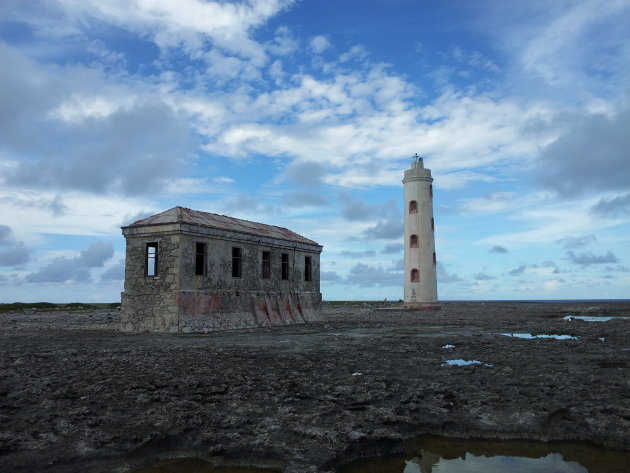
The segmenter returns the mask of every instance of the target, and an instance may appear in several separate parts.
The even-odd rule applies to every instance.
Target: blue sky
[[[438,290],[440,299],[585,299],[630,298],[630,32],[628,0],[545,1],[273,0],[223,2],[151,0],[4,0],[0,8],[0,301],[116,301],[122,289],[124,245],[119,226],[178,205],[287,227],[322,244],[322,292],[325,300],[402,298],[402,176],[415,152],[423,156],[434,177]]]

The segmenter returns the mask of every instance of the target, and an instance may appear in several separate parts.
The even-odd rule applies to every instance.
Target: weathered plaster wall
[[[161,234],[127,238],[124,292],[122,294],[122,330],[127,331],[158,331],[177,332],[179,325],[176,295],[179,290],[179,268],[177,262],[179,258],[179,245],[180,235],[174,234]],[[158,267],[156,276],[145,276],[145,259],[146,245],[150,242],[158,242]]]
[[[406,305],[416,305],[420,308],[422,304],[428,304],[432,309],[437,301],[437,287],[434,234],[433,221],[432,182],[431,171],[423,167],[422,157],[417,163],[413,163],[411,169],[405,171],[403,182],[404,186],[404,266],[405,270],[404,283],[404,300]],[[410,201],[417,201],[417,212],[410,213]],[[418,281],[411,281],[411,273],[414,269],[418,271]],[[417,245],[412,247],[410,243],[411,235],[417,235]]]
[[[228,232],[221,238],[201,232],[181,236],[182,268],[180,275],[180,291],[178,295],[178,303],[180,307],[180,330],[184,332],[212,331],[225,329],[302,323],[319,318],[321,299],[319,283],[319,253],[306,250],[307,246],[270,239],[263,239],[250,235]],[[206,275],[195,276],[195,248],[197,242],[206,244]],[[242,277],[232,278],[232,250],[235,246],[242,249]],[[270,279],[262,279],[262,261],[263,251],[269,251],[271,258]],[[289,256],[289,280],[281,280],[281,260],[283,252]],[[312,257],[312,281],[305,281],[305,256]]]
[[[311,251],[304,245],[295,244],[269,239],[262,241],[254,236],[233,233],[226,235],[222,240],[213,235],[195,234],[185,234],[181,236],[180,244],[182,260],[180,278],[180,290],[206,290],[210,291],[225,290],[299,292],[319,292],[319,253]],[[195,246],[197,242],[206,243],[207,253],[206,257],[207,269],[205,276],[195,276]],[[232,247],[242,248],[242,278],[232,278]],[[262,251],[269,251],[271,255],[271,279],[262,279]],[[289,255],[289,280],[281,280],[281,255],[284,253]],[[305,256],[312,257],[312,281],[305,281],[304,274]]]
[[[124,230],[127,241],[126,280],[123,296],[123,331],[159,331],[204,332],[228,329],[302,323],[319,319],[321,306],[319,247],[310,245],[185,224],[158,227],[128,228]],[[146,242],[159,241],[157,277],[144,276]],[[197,242],[206,244],[206,274],[195,276],[195,248]],[[242,248],[242,277],[232,277],[232,247]],[[271,274],[269,279],[262,279],[262,251],[271,252]],[[283,252],[289,256],[289,280],[281,280],[281,259]],[[306,281],[304,276],[306,255],[312,259],[312,281]],[[161,233],[162,228],[172,233]]]
[[[180,309],[180,332],[206,332],[239,328],[247,328],[305,323],[311,321],[320,320],[321,298],[319,294],[311,293],[230,292],[200,293],[195,292],[180,292],[178,298]]]

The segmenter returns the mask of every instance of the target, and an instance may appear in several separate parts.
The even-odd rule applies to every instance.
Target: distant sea
[[[593,303],[601,302],[630,303],[630,299],[555,299],[533,300],[509,300],[504,300],[440,300],[440,302],[490,302],[497,303],[495,302],[508,303],[582,303],[595,302]]]

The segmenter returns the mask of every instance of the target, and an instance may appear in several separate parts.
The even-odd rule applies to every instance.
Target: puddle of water
[[[626,472],[630,461],[630,453],[609,451],[581,444],[561,443],[548,444],[529,442],[510,442],[453,440],[434,437],[422,437],[405,445],[405,455],[376,457],[354,461],[341,468],[339,473],[504,473],[599,473]]]
[[[455,346],[451,344],[447,344],[440,347],[443,349],[450,349],[455,348]]]
[[[569,320],[567,321],[576,320],[580,320],[590,322],[606,322],[615,319],[630,319],[630,317],[622,316],[615,317],[601,316],[580,316],[568,315],[564,317],[563,316],[563,320]]]
[[[536,459],[518,457],[502,456],[488,457],[482,456],[478,457],[467,453],[463,459],[437,459],[438,463],[433,466],[433,462],[424,460],[429,455],[425,454],[422,458],[417,458],[406,462],[404,473],[447,472],[465,473],[464,472],[502,473],[506,472],[515,473],[525,472],[586,473],[585,469],[575,462],[565,462],[559,454],[552,454]]]
[[[443,365],[454,366],[466,366],[476,364],[480,364],[484,366],[490,367],[494,366],[492,364],[484,363],[480,362],[482,361],[474,360],[453,359],[451,360],[447,360],[443,362]]]
[[[579,337],[568,335],[544,334],[534,335],[530,333],[501,333],[498,335],[513,337],[513,338],[530,339],[541,338],[545,339],[568,340],[570,339],[575,340]]]
[[[217,467],[204,460],[195,458],[181,458],[161,461],[157,463],[132,470],[130,473],[280,473],[281,470],[269,468],[241,467]]]

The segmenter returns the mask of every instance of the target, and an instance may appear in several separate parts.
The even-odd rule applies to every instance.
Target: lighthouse
[[[424,168],[423,159],[416,154],[413,159],[410,169],[405,170],[403,182],[404,190],[404,307],[409,309],[426,310],[436,310],[440,309],[437,299],[436,260],[434,232],[432,176],[429,169]]]

